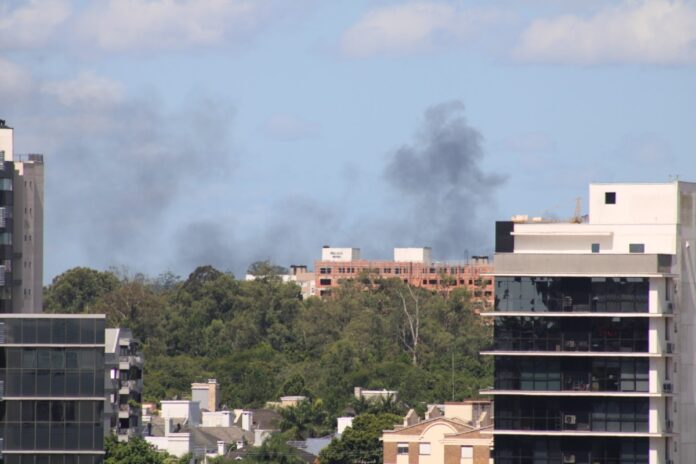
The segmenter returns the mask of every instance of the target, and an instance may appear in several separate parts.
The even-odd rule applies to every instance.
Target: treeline
[[[129,327],[142,342],[146,359],[144,401],[153,401],[190,395],[190,382],[216,377],[221,384],[222,402],[231,407],[258,407],[283,395],[305,395],[320,399],[331,414],[337,414],[349,403],[354,387],[397,389],[404,404],[419,408],[428,403],[476,396],[480,389],[491,385],[491,363],[477,353],[490,344],[490,329],[473,312],[469,296],[465,290],[456,290],[447,298],[439,294],[407,286],[398,279],[379,280],[365,276],[344,284],[331,299],[301,298],[299,287],[271,275],[252,281],[239,281],[232,275],[206,266],[198,268],[184,280],[169,273],[156,278],[76,267],[58,276],[45,290],[44,312],[106,313],[108,327]]]

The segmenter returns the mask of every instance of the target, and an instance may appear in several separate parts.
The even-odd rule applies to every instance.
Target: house
[[[489,464],[493,442],[492,427],[492,406],[490,401],[468,401],[430,406],[425,420],[420,420],[412,409],[404,419],[404,423],[391,430],[383,431],[382,438],[385,464]]]

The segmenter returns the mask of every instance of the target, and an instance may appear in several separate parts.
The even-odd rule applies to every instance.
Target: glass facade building
[[[516,215],[511,221],[497,222],[493,279],[495,301],[493,310],[485,314],[494,328],[494,341],[490,350],[482,353],[494,357],[494,384],[485,392],[495,398],[494,452],[495,464],[690,464],[696,461],[696,444],[690,431],[696,427],[693,373],[695,366],[694,337],[696,322],[696,183],[677,182],[661,184],[591,184],[588,202],[590,214],[568,223]]]
[[[0,389],[2,393],[0,400],[0,432],[2,440],[2,456],[6,464],[98,464],[103,462],[104,432],[104,329],[105,319],[103,315],[13,315],[0,315]]]

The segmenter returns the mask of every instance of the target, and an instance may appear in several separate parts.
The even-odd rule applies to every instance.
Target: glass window
[[[598,243],[595,243],[591,244],[591,252],[594,253],[599,253],[600,249],[600,244]]]
[[[474,464],[474,458],[473,447],[471,446],[462,446],[461,449],[461,463],[464,464]]]
[[[80,319],[80,339],[82,343],[94,344],[96,340],[95,319]]]
[[[26,343],[36,343],[36,320],[32,319],[22,319],[22,338],[21,342]]]
[[[51,319],[51,325],[52,343],[64,343],[67,341],[66,336],[66,319]]]
[[[616,192],[605,192],[605,204],[616,204]]]
[[[645,249],[645,245],[643,244],[629,244],[629,253],[644,253]]]
[[[397,454],[400,455],[407,455],[408,453],[408,443],[398,443],[397,446]]]
[[[66,340],[74,341],[76,342],[80,340],[80,325],[79,320],[75,319],[65,319],[66,327]]]

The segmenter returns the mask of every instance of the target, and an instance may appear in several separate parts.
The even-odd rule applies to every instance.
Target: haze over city
[[[437,260],[491,253],[494,220],[520,214],[567,218],[574,214],[576,196],[586,199],[588,182],[689,180],[696,178],[693,157],[696,135],[691,128],[695,106],[696,1],[645,1],[377,1],[323,2],[317,0],[145,1],[11,0],[0,3],[0,117],[15,129],[16,152],[46,154],[46,281],[72,266],[126,266],[132,272],[155,274],[169,270],[184,275],[203,263],[241,274],[252,261],[266,258],[283,265],[317,260],[322,244],[360,247],[369,258],[388,257],[393,246],[431,246]]]

